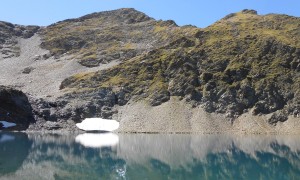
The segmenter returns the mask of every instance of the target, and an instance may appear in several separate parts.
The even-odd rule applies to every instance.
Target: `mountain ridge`
[[[25,73],[17,74],[15,78],[27,76],[34,79],[33,84],[43,84],[43,80],[35,75],[36,72],[50,74],[50,69],[46,71],[38,63],[46,63],[65,76],[49,76],[55,84],[60,84],[55,91],[59,91],[59,95],[50,99],[51,95],[45,93],[42,100],[31,99],[38,124],[42,126],[39,122],[51,121],[65,123],[68,119],[77,122],[88,117],[95,117],[112,118],[119,114],[119,110],[132,104],[143,102],[153,107],[160,107],[165,103],[177,98],[191,108],[202,108],[207,113],[224,115],[224,121],[234,122],[245,114],[250,113],[254,117],[265,116],[266,126],[275,127],[285,122],[292,116],[298,118],[300,111],[300,35],[300,18],[284,15],[271,14],[265,15],[258,15],[256,11],[247,9],[237,13],[230,14],[213,24],[205,28],[199,28],[191,26],[179,26],[173,21],[158,21],[134,9],[125,8],[113,11],[94,13],[73,19],[58,22],[46,27],[24,27],[22,31],[32,33],[27,37],[8,34],[8,39],[16,39],[10,48],[19,47],[18,38],[27,38],[29,43],[32,35],[40,38],[43,54],[38,54],[30,60],[31,66],[26,67]],[[18,59],[18,53],[1,58],[5,60]],[[30,89],[30,84],[21,82],[22,86],[29,87],[29,93],[35,92]],[[73,71],[62,71],[66,66]],[[0,32],[8,32],[2,30],[4,26],[0,26]],[[129,119],[128,126],[133,122]],[[66,79],[66,73],[70,73]],[[80,66],[80,71],[76,70]]]
[[[155,58],[158,58],[158,63],[162,63],[164,57],[166,63],[162,69],[159,70],[163,71],[163,69],[168,70],[168,63],[172,62],[172,55],[175,61],[183,61],[178,63],[183,65],[185,64],[192,63],[186,67],[193,69],[191,73],[193,77],[181,77],[183,81],[178,83],[182,85],[177,88],[175,92],[170,92],[170,88],[173,89],[170,85],[171,81],[166,80],[166,76],[170,76],[165,74],[155,76],[155,75],[151,77],[151,72],[146,73],[146,76],[150,74],[150,80],[154,79],[150,86],[146,86],[146,89],[150,90],[154,88],[153,92],[145,96],[153,96],[159,102],[152,102],[151,105],[158,105],[163,102],[168,101],[169,97],[173,95],[185,96],[183,92],[185,86],[188,86],[189,92],[185,95],[189,95],[191,100],[194,98],[198,101],[202,98],[208,98],[206,107],[209,112],[212,112],[216,110],[224,113],[224,109],[229,105],[228,102],[230,100],[225,100],[219,99],[222,94],[228,98],[232,96],[236,96],[236,90],[240,89],[241,84],[239,83],[243,80],[246,82],[243,82],[246,89],[240,91],[245,91],[243,96],[247,96],[247,103],[238,105],[247,108],[252,107],[255,103],[251,101],[259,102],[258,97],[254,97],[259,88],[262,88],[260,78],[257,84],[251,85],[249,87],[249,80],[252,81],[253,77],[247,77],[251,69],[255,69],[256,63],[252,63],[249,68],[249,65],[245,66],[238,62],[245,58],[238,57],[241,51],[246,51],[245,56],[249,56],[247,51],[254,46],[254,51],[250,51],[249,53],[259,50],[263,44],[261,43],[268,43],[271,45],[265,44],[266,48],[271,48],[270,46],[277,47],[273,51],[269,52],[270,50],[266,49],[265,52],[260,52],[257,58],[253,54],[251,58],[264,59],[268,64],[268,58],[263,56],[269,53],[270,57],[274,52],[278,56],[284,56],[280,58],[285,58],[284,54],[296,52],[291,58],[293,58],[286,63],[291,63],[296,61],[293,66],[295,67],[298,61],[297,59],[299,52],[298,45],[296,44],[284,46],[284,42],[280,42],[283,38],[274,37],[267,34],[266,37],[264,35],[258,40],[256,45],[249,44],[242,42],[245,40],[244,37],[250,39],[251,44],[251,38],[248,34],[238,36],[242,36],[242,40],[238,43],[244,43],[245,48],[234,53],[229,51],[242,47],[235,46],[235,47],[230,46],[227,50],[225,45],[222,41],[222,37],[224,40],[224,34],[227,33],[227,29],[223,28],[223,26],[221,23],[222,29],[218,29],[220,23],[225,20],[221,20],[206,29],[200,30],[194,35],[200,37],[192,39],[192,41],[186,37],[180,38],[174,41],[175,47],[176,48],[180,47],[180,50],[174,49],[175,54],[180,54],[183,51],[187,50],[191,52],[194,51],[194,56],[205,56],[204,53],[216,60],[211,61],[217,65],[212,67],[221,66],[219,69],[208,69],[212,66],[210,64],[204,63],[202,67],[208,66],[207,72],[200,73],[193,67],[197,66],[197,60],[189,60],[189,62],[184,62],[188,58],[193,56],[182,53],[184,54],[176,57],[176,55],[174,56],[171,49],[171,54],[168,55],[169,51],[166,46],[159,49],[154,50],[153,54],[158,53],[160,54]],[[95,74],[91,76],[86,74],[86,78],[87,86],[89,88],[93,87],[93,85],[102,84],[102,86],[106,84],[109,86],[114,86],[129,87],[140,82],[147,82],[147,77],[142,77],[139,80],[139,75],[142,75],[140,71],[147,72],[147,70],[140,70],[137,74],[132,77],[133,79],[126,84],[126,80],[131,78],[127,76],[129,72],[135,71],[132,64],[125,66],[126,62],[125,64],[120,64],[119,66],[125,65],[119,69],[116,67],[118,70],[114,71],[113,68],[110,70],[102,72],[102,74],[107,74],[103,77],[105,77],[112,72],[117,72],[112,75],[112,79],[104,80],[104,81],[100,79],[97,84],[97,80],[93,81],[90,81],[89,78],[99,79],[101,76],[101,72]],[[270,101],[274,102],[275,109],[270,109],[265,105],[262,106],[257,104],[258,107],[253,111],[254,114],[265,113],[270,113],[282,108],[286,102],[284,99],[289,99],[289,97],[294,95],[282,95],[282,93],[275,92],[275,99]],[[248,25],[249,18],[265,18],[265,16],[258,16],[256,12],[251,11],[247,10],[245,14],[243,11],[239,14],[234,16],[241,16],[241,19],[238,19],[238,22],[244,19]],[[292,65],[286,65],[278,63],[274,60],[274,68],[270,70],[266,69],[267,73],[279,71],[282,71],[280,67],[291,68]],[[67,79],[62,83],[61,88],[68,86],[73,88],[77,86],[74,86],[69,82],[73,80],[76,83],[78,77],[79,76]],[[218,47],[215,47],[217,42],[219,47],[224,47],[225,52],[224,59],[228,59],[231,57],[238,60],[223,60],[219,61],[224,53],[221,52],[215,53],[215,51],[219,51]],[[220,87],[221,95],[215,95],[219,92],[210,92],[217,86],[223,86],[227,83],[229,85],[228,89],[223,90]],[[234,117],[235,113],[242,114],[245,109],[243,108],[237,110],[241,107],[235,107],[233,111],[235,112],[228,116]],[[126,75],[122,77],[118,80],[119,74],[123,72],[119,71],[126,69],[126,67],[130,69],[125,71]],[[211,73],[220,73],[215,78],[220,80],[217,82],[211,81],[213,74]],[[195,40],[200,39],[204,39],[207,38],[205,43],[203,45],[199,42],[195,44]],[[256,29],[262,29],[261,32],[267,32],[269,29],[269,27],[259,27]],[[270,83],[270,89],[276,89],[277,87],[276,83]],[[84,77],[80,77],[79,80],[81,84],[81,87],[85,87],[81,82],[85,80]],[[143,61],[150,61],[146,58],[142,57],[136,62]],[[197,88],[200,85],[200,81],[204,82],[204,85],[199,87],[201,89],[194,89],[193,85]],[[139,89],[133,88],[133,91],[138,91],[139,94],[141,90],[145,91],[139,87],[137,88]],[[225,33],[220,35],[216,34],[214,28],[217,28],[217,34],[225,30]],[[153,56],[151,53],[152,51],[148,53],[151,61]],[[210,103],[216,101],[218,108]],[[159,93],[155,89],[161,90],[164,89],[163,92]],[[180,71],[178,74],[182,75],[185,71]],[[234,86],[231,85],[237,80],[237,84]],[[169,84],[164,83],[163,81],[168,81]],[[187,82],[191,85],[183,85]],[[252,74],[256,73],[261,74],[260,72],[253,72]],[[277,15],[273,18],[279,18],[277,17],[281,15]],[[211,54],[209,48],[213,49]],[[177,81],[179,77],[172,80]],[[144,66],[136,65],[140,68]],[[273,17],[275,15],[266,15],[269,16]],[[190,47],[195,47],[195,49],[191,49]],[[150,63],[149,66],[155,66]],[[297,83],[299,80],[297,77],[296,79]],[[180,68],[177,63],[176,67]],[[208,34],[205,38],[204,34]],[[274,78],[273,74],[270,78]],[[217,98],[217,101],[212,99]],[[275,78],[279,76],[276,74]],[[225,19],[226,22],[229,19]],[[185,59],[185,60],[178,60],[180,59]],[[138,67],[134,68],[138,70]],[[231,90],[234,89],[233,93]],[[264,103],[261,104],[267,104],[266,102]],[[218,102],[220,100],[223,102]],[[157,99],[155,96],[158,96]],[[202,87],[203,89],[201,93]],[[266,98],[268,99],[272,97]],[[238,102],[234,102],[235,104]],[[281,25],[284,26],[285,24]],[[277,27],[280,28],[281,26]],[[182,45],[185,44],[186,46]],[[188,69],[184,70],[187,71]],[[228,30],[231,31],[231,29]]]

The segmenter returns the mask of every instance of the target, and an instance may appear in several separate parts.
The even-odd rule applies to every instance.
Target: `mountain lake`
[[[0,179],[23,179],[27,180],[58,179],[130,179],[134,180],[147,179],[151,180],[168,179],[278,179],[300,179],[300,141],[299,136],[289,135],[234,135],[226,134],[210,135],[188,134],[132,134],[96,133],[71,134],[23,133],[0,132]]]

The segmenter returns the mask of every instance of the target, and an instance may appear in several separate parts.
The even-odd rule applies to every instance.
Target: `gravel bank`
[[[173,96],[171,100],[159,106],[154,107],[146,104],[145,102],[131,103],[119,108],[119,113],[114,118],[120,120],[120,127],[119,132],[139,132],[162,133],[199,133],[208,134],[212,133],[215,134],[219,133],[240,134],[300,134],[300,124],[299,119],[290,116],[288,121],[276,123],[278,125],[270,125],[267,121],[269,117],[268,115],[254,116],[249,112],[244,114],[232,122],[225,117],[225,115],[205,112],[201,107],[193,108],[184,102]]]
[[[0,80],[0,84],[7,86],[12,86],[23,91],[24,92],[30,94],[35,97],[40,98],[44,98],[48,100],[55,100],[55,98],[60,96],[65,93],[59,90],[60,83],[66,78],[78,73],[85,72],[92,72],[108,68],[118,64],[118,61],[114,61],[108,64],[102,64],[101,66],[92,68],[88,68],[79,64],[75,59],[77,58],[66,54],[63,56],[57,59],[53,57],[47,58],[42,57],[50,54],[47,50],[40,48],[41,41],[41,37],[37,34],[32,37],[28,39],[19,38],[20,53],[20,57],[6,58],[0,57],[0,73],[1,75]],[[27,69],[27,72],[23,70]]]

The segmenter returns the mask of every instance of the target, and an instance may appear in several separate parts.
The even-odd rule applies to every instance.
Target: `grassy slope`
[[[167,44],[177,37],[177,35],[186,33],[179,28],[173,21],[156,21],[142,13],[131,9],[121,9],[113,11],[103,12],[91,14],[77,19],[72,19],[59,22],[48,27],[41,31],[43,38],[42,47],[49,49],[52,54],[58,56],[65,53],[73,54],[78,61],[83,65],[90,66],[97,66],[103,63],[107,63],[113,60],[118,60],[125,61],[143,53]]]
[[[209,112],[227,113],[230,118],[240,114],[252,107],[254,114],[274,112],[281,109],[281,114],[287,115],[299,110],[300,62],[300,18],[273,14],[263,16],[257,15],[252,11],[245,11],[232,14],[204,29],[199,29],[191,27],[174,27],[156,26],[163,22],[148,21],[152,26],[148,31],[143,33],[145,38],[154,37],[159,37],[157,42],[158,46],[149,52],[145,51],[138,56],[133,57],[117,66],[107,70],[94,73],[74,76],[67,79],[63,82],[61,87],[75,92],[83,89],[94,90],[104,88],[109,88],[113,91],[119,91],[125,89],[128,96],[137,100],[148,99],[153,106],[168,100],[170,95],[180,96],[197,105],[201,104]],[[83,48],[75,49],[76,53],[85,54],[80,51],[87,51]],[[135,48],[134,43],[125,47]],[[113,52],[120,52],[121,48],[116,48]],[[104,51],[114,46],[107,45]],[[108,35],[118,31],[109,31]],[[92,48],[93,53],[99,52]],[[99,46],[98,42],[92,46]],[[131,41],[131,38],[123,40]],[[66,26],[62,23],[62,28]]]

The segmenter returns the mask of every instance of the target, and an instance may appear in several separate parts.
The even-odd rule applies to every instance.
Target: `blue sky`
[[[200,27],[205,27],[220,19],[229,13],[241,11],[243,9],[253,9],[257,10],[259,14],[278,13],[291,15],[300,17],[300,0],[1,0],[0,13],[0,20],[25,25],[40,25],[45,26],[64,19],[79,17],[90,13],[127,7],[131,7],[143,12],[152,17],[165,20],[172,19],[179,25],[184,25],[191,24]]]

